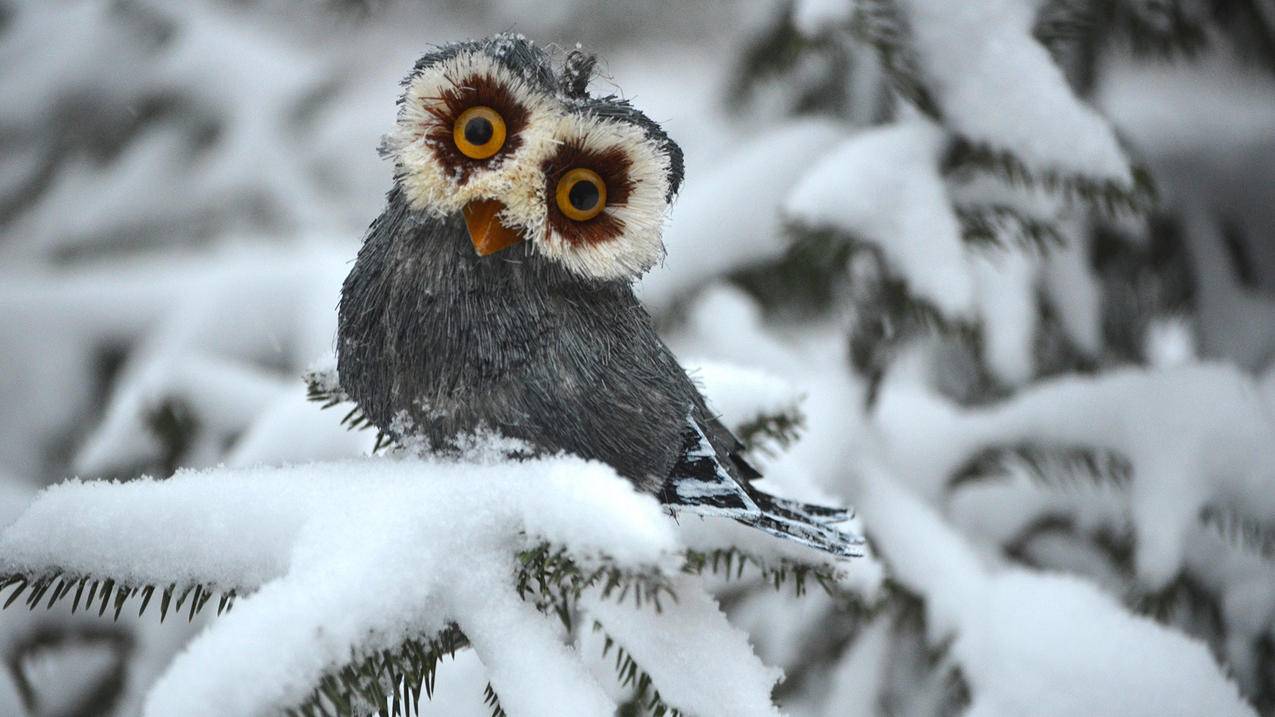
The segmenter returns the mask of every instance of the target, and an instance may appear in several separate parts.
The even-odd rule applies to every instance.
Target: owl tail
[[[803,503],[770,495],[735,477],[723,466],[718,454],[696,421],[690,420],[683,454],[663,486],[659,498],[672,512],[727,517],[780,538],[794,541],[841,558],[862,557],[863,537],[836,526],[854,516],[847,510]],[[757,475],[746,463],[730,455],[738,468]]]

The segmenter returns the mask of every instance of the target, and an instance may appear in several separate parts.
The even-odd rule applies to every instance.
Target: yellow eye
[[[601,177],[594,171],[584,168],[574,168],[565,173],[559,181],[556,190],[556,200],[558,207],[566,217],[576,221],[586,221],[595,217],[606,207],[606,186]]]
[[[485,159],[494,155],[503,147],[506,137],[506,124],[498,112],[486,106],[475,106],[463,111],[453,124],[453,139],[458,149],[466,156],[473,159]]]

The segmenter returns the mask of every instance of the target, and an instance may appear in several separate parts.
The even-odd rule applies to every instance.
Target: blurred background
[[[806,393],[804,437],[761,461],[796,494],[857,500],[846,452],[873,452],[989,561],[1079,574],[1125,605],[1205,644],[1259,712],[1275,711],[1275,609],[1273,476],[1257,470],[1275,441],[1263,426],[1227,455],[1261,474],[1238,489],[1201,467],[1186,481],[1199,498],[1166,549],[1145,524],[1172,521],[1138,502],[1147,495],[1176,497],[1173,486],[1133,490],[1146,444],[1115,447],[964,432],[956,419],[1035,399],[1066,378],[1138,370],[1150,388],[1111,395],[1091,410],[1166,420],[1159,438],[1171,444],[1188,423],[1201,454],[1215,449],[1212,432],[1253,428],[1248,414],[1208,400],[1209,384],[1162,372],[1215,360],[1244,382],[1260,416],[1275,409],[1275,2],[1190,0],[1012,1],[1031,21],[1020,33],[1056,71],[1034,75],[1007,54],[1004,73],[1063,91],[1094,110],[1134,169],[1118,183],[1087,164],[1053,169],[1049,122],[1026,126],[1028,139],[998,143],[954,97],[926,48],[921,16],[908,25],[892,2],[698,2],[275,0],[0,0],[0,524],[13,520],[39,488],[72,477],[168,476],[177,468],[316,460],[366,453],[372,436],[340,428],[338,415],[306,402],[301,372],[331,353],[339,286],[393,176],[375,148],[394,120],[400,80],[430,44],[515,30],[543,46],[582,47],[601,56],[593,94],[621,93],[662,125],[687,153],[686,187],[668,222],[668,260],[643,281],[640,292],[677,354],[766,369]],[[788,672],[777,699],[794,714],[958,714],[975,698],[966,666],[926,633],[926,588],[900,581],[853,611],[817,595],[804,608],[760,590],[724,589],[723,606],[752,636],[762,658]],[[196,625],[28,611],[0,613],[0,714],[133,715],[142,694]],[[439,714],[483,714],[481,664],[467,657],[440,674]],[[937,148],[917,161],[879,132],[917,121],[936,128]],[[1015,83],[992,73],[976,106],[993,119]],[[1187,386],[1206,399],[1156,413],[1152,400]],[[911,170],[938,187],[940,207],[915,206]],[[952,28],[954,44],[990,41]],[[950,223],[955,243],[926,242]],[[1201,416],[1162,415],[1196,405]]]

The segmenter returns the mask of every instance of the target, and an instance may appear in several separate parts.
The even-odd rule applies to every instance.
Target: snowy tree
[[[1268,2],[1027,0],[805,0],[757,7],[487,3],[449,10],[383,3],[248,3],[67,0],[0,5],[0,48],[6,104],[0,115],[0,456],[11,479],[0,482],[0,645],[11,668],[0,690],[0,712],[19,714],[361,713],[378,709],[447,714],[795,714],[1255,714],[1275,709],[1275,572],[1271,568],[1275,252],[1269,250],[1275,119],[1275,11]],[[599,50],[618,82],[687,148],[688,181],[665,233],[668,261],[644,279],[641,297],[777,494],[857,506],[869,554],[843,565],[715,521],[672,521],[607,468],[566,457],[506,464],[482,441],[449,458],[378,445],[334,388],[329,358],[340,281],[389,178],[372,150],[393,119],[397,79],[425,45],[517,26],[525,34]]]

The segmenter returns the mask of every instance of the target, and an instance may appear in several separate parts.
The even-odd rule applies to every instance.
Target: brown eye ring
[[[462,154],[472,159],[486,159],[495,155],[505,144],[507,128],[504,119],[492,108],[484,106],[475,106],[467,109],[458,116],[453,124],[453,141]]]
[[[587,168],[577,167],[563,174],[556,187],[556,202],[559,209],[567,218],[576,221],[587,221],[599,215],[605,209],[607,194],[606,185],[599,174]]]

